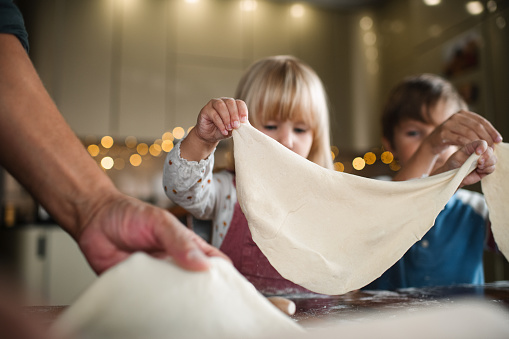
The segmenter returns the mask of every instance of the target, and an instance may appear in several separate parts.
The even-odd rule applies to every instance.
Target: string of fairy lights
[[[93,157],[104,170],[122,170],[128,166],[138,167],[142,166],[143,162],[151,158],[157,158],[161,157],[172,150],[176,142],[183,138],[193,127],[188,128],[187,131],[181,127],[176,127],[171,131],[165,132],[162,136],[151,143],[139,142],[137,138],[133,136],[128,136],[121,142],[115,142],[114,138],[108,135],[100,138],[97,143],[97,138],[90,136],[84,139],[88,153]],[[392,153],[381,148],[378,148],[373,151],[366,152],[363,156],[359,156],[354,158],[351,163],[354,170],[361,171],[379,160],[393,171],[397,171],[401,168]],[[339,159],[339,148],[336,146],[331,146],[331,156],[334,162],[334,170],[341,172],[345,172],[345,165]]]

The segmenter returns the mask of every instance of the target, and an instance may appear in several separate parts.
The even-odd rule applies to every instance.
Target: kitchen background
[[[43,81],[62,113],[91,155],[124,193],[179,212],[164,195],[161,184],[162,164],[166,153],[193,126],[200,108],[213,97],[233,96],[239,78],[248,65],[262,57],[279,54],[293,54],[310,64],[323,80],[330,98],[332,131],[332,148],[336,169],[362,176],[392,175],[398,164],[382,156],[378,116],[391,87],[405,76],[425,72],[437,73],[451,80],[463,94],[472,109],[489,119],[503,135],[509,138],[509,21],[509,0],[471,1],[461,0],[319,0],[298,2],[279,0],[91,0],[17,0],[17,4],[23,12],[31,43],[30,55]],[[34,300],[40,298],[52,304],[69,304],[95,277],[73,242],[8,174],[0,169],[1,225],[0,248],[7,263],[27,286]],[[488,281],[509,279],[508,263],[497,254],[486,252],[486,277]],[[223,166],[227,142],[219,148],[217,167]]]

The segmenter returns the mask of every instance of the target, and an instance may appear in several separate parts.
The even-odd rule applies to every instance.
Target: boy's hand
[[[494,128],[490,122],[481,116],[475,113],[462,110],[454,114],[448,119],[436,128],[424,141],[429,143],[434,154],[439,154],[449,147],[453,145],[461,147],[477,140],[482,140],[486,141],[489,147],[493,147],[493,143],[498,143],[502,141],[502,137],[498,131]]]
[[[206,142],[215,143],[223,139],[231,137],[231,131],[236,128],[240,127],[240,122],[246,122],[248,118],[248,112],[247,107],[244,101],[231,98],[219,98],[210,100],[202,109],[199,114],[195,128],[196,135]]]
[[[493,152],[493,148],[488,146],[487,142],[483,140],[476,140],[476,141],[469,143],[461,148],[451,156],[449,158],[443,166],[438,169],[433,175],[461,167],[463,164],[474,152],[480,156],[477,162],[477,168],[465,177],[460,185],[460,187],[471,185],[477,183],[485,176],[491,173],[495,170],[495,166],[497,159]]]

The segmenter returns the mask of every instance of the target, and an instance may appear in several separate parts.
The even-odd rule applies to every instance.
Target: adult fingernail
[[[189,261],[205,263],[208,264],[208,257],[201,251],[197,249],[191,249],[187,254],[187,258]]]
[[[241,118],[241,122],[245,123],[246,121],[247,123],[247,116],[242,116]]]
[[[234,121],[233,126],[233,128],[238,128],[240,126],[240,122],[238,121]]]

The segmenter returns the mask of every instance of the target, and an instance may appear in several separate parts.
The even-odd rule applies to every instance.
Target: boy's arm
[[[430,175],[432,171],[435,166],[439,156],[438,154],[434,154],[429,144],[423,142],[412,156],[407,162],[397,173],[393,178],[393,181],[404,181]]]

